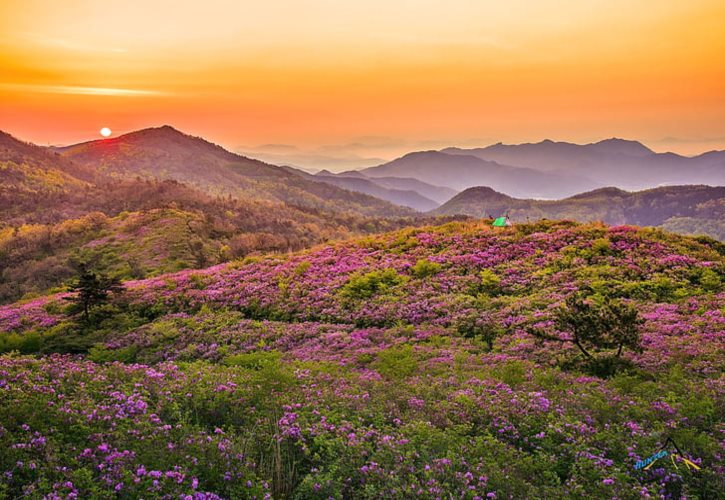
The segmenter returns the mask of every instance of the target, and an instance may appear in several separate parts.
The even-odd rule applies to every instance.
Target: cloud
[[[385,159],[370,157],[361,157],[353,155],[342,156],[344,155],[334,156],[298,151],[291,151],[267,152],[259,150],[241,149],[236,151],[246,156],[253,157],[272,164],[293,166],[311,171],[316,171],[324,169],[332,171],[339,171],[364,168],[381,164],[385,162]]]
[[[148,96],[159,96],[166,94],[163,92],[150,90],[101,87],[74,86],[60,85],[17,84],[8,83],[0,83],[0,89],[19,92],[25,92],[57,94],[97,96],[139,97]]]
[[[673,137],[665,137],[661,139],[652,142],[658,143],[681,144],[694,144],[717,143],[725,143],[725,137],[705,137],[697,138],[677,137]]]
[[[70,51],[79,52],[108,52],[120,54],[128,52],[127,49],[119,47],[107,47],[97,44],[91,45],[64,38],[49,37],[38,33],[26,33],[24,37],[38,44]]]
[[[324,169],[335,172],[364,168],[379,165],[413,151],[440,149],[451,146],[468,147],[478,147],[494,143],[490,139],[474,138],[453,141],[444,139],[434,140],[411,140],[393,137],[368,135],[364,136],[351,137],[349,141],[336,144],[325,144],[317,146],[301,146],[271,143],[253,147],[240,146],[236,150],[242,154],[275,164],[292,166],[315,171]]]
[[[263,144],[258,146],[252,147],[246,147],[240,146],[239,149],[245,149],[249,151],[270,152],[270,153],[281,152],[287,152],[296,151],[300,148],[294,145],[284,144],[277,144],[272,143],[268,144]]]

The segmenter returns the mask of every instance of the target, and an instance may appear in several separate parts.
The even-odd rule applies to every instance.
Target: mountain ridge
[[[433,150],[428,151],[412,152],[385,164],[361,170],[364,175],[371,177],[413,177],[431,184],[448,187],[459,191],[477,185],[485,184],[514,195],[531,196],[546,198],[566,196],[597,187],[597,184],[591,181],[570,176],[566,177],[554,173],[538,171],[527,167],[516,167],[489,160],[484,160],[473,155],[465,154],[455,155]]]
[[[690,157],[670,152],[657,153],[638,141],[614,138],[588,144],[579,144],[546,140],[536,143],[508,144],[498,143],[485,147],[468,149],[452,147],[441,149],[448,155],[472,155],[483,160],[499,162],[508,165],[535,169],[547,172],[574,174],[582,176],[602,185],[614,185],[621,188],[639,190],[662,185],[700,184],[725,185],[725,152],[713,151]]]
[[[699,231],[725,241],[725,188],[699,185],[661,187],[632,192],[613,187],[605,187],[558,200],[540,200],[515,198],[486,187],[469,188],[430,213],[440,215],[450,215],[457,214],[478,217],[496,217],[507,213],[514,222],[541,219],[568,219],[582,221],[600,221],[610,224],[629,224],[661,227],[672,229],[676,227],[683,233],[695,234]]]
[[[213,195],[229,196],[270,201],[343,212],[348,211],[369,215],[382,215],[403,216],[412,215],[412,211],[371,196],[300,178],[283,168],[234,153],[204,139],[186,134],[168,125],[139,130],[113,138],[90,141],[57,149],[61,155],[83,165],[96,168],[110,177],[129,179],[137,177],[174,180],[192,185]]]

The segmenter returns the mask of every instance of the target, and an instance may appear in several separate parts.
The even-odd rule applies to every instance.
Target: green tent
[[[495,219],[492,225],[495,227],[505,227],[510,225],[510,222],[509,222],[507,217],[503,216],[505,217],[499,217]]]

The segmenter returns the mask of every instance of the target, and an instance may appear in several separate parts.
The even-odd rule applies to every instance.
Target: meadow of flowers
[[[290,255],[275,255],[126,283],[124,293],[94,311],[91,325],[67,316],[67,302],[60,294],[0,308],[0,425],[0,497],[124,498],[717,498],[725,489],[725,424],[725,333],[724,246],[716,242],[638,228],[547,222],[494,230],[484,223],[468,222],[406,230],[333,244]],[[625,349],[619,371],[603,374],[582,363],[580,354],[556,326],[554,314],[569,295],[582,291],[636,305],[641,319],[642,351]],[[699,470],[663,458],[647,470],[635,470],[635,463],[655,453],[671,437]]]

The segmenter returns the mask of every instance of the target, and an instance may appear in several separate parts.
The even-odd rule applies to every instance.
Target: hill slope
[[[292,251],[325,241],[425,223],[425,217],[413,221],[414,211],[368,196],[297,176],[283,169],[234,155],[201,139],[189,137],[169,127],[136,132],[123,137],[52,150],[25,143],[0,133],[0,287],[0,303],[59,286],[76,274],[75,264],[84,261],[97,271],[123,278],[148,276],[189,267],[201,267],[261,251]],[[168,179],[189,177],[195,187]]]
[[[547,222],[494,230],[486,224],[470,223],[403,231],[319,248],[292,256],[277,256],[127,283],[125,294],[93,310],[92,323],[84,325],[63,312],[67,301],[53,297],[0,308],[0,349],[26,353],[0,357],[0,423],[0,468],[8,495],[78,492],[79,498],[122,491],[130,497],[215,494],[229,499],[249,496],[375,498],[437,497],[558,498],[716,497],[721,490],[720,423],[724,395],[720,378],[725,367],[723,303],[724,249],[718,243],[634,228]],[[607,365],[588,364],[556,321],[560,305],[574,292],[588,290],[593,301],[608,295],[635,308],[645,321],[638,328],[642,349],[624,349],[619,373],[609,379],[595,375]],[[657,452],[670,437],[699,471],[669,457],[647,471],[635,464]],[[606,349],[592,353],[599,361],[607,360]],[[69,351],[78,356],[49,355]]]
[[[353,191],[360,192],[386,200],[397,205],[409,207],[419,211],[425,212],[437,207],[439,204],[425,197],[413,190],[404,190],[385,187],[370,179],[320,174],[316,174],[314,179]]]
[[[174,181],[118,181],[105,185],[86,186],[79,190],[30,193],[21,200],[13,198],[0,223],[0,304],[61,285],[76,274],[75,264],[84,262],[97,271],[125,279],[143,277],[186,268],[197,268],[264,251],[292,251],[330,240],[425,223],[430,217],[380,218],[324,211],[269,202],[213,197],[196,189]]]
[[[582,221],[602,221],[609,224],[630,224],[646,226],[665,226],[689,234],[708,234],[720,240],[725,240],[725,187],[693,186],[671,186],[636,192],[628,192],[615,188],[604,188],[559,200],[536,200],[512,198],[487,187],[468,188],[432,212],[441,215],[463,214],[475,217],[495,217],[508,213],[512,221],[520,221],[542,219],[566,219]]]
[[[0,130],[0,197],[19,196],[40,191],[62,191],[73,188],[77,189],[98,180],[98,174],[92,169],[74,163],[53,152],[41,147],[21,141]]]

